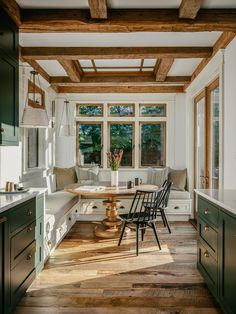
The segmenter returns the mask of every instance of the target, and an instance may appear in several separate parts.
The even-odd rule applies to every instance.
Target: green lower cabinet
[[[219,257],[220,265],[220,287],[219,291],[220,295],[220,301],[226,313],[235,314],[236,312],[236,218],[233,217],[221,211],[220,216],[220,226],[221,224],[220,233],[220,243],[221,253]]]
[[[3,273],[4,265],[4,231],[5,217],[1,216],[0,217],[0,313],[4,313],[4,271]]]

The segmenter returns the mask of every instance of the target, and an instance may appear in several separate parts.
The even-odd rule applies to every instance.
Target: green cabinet
[[[19,98],[19,82],[18,39],[18,31],[16,27],[12,22],[9,17],[5,14],[2,8],[0,6],[0,145],[18,145],[18,130],[19,120],[18,116]]]
[[[223,212],[220,212],[220,222],[221,226],[220,233],[220,243],[221,253],[219,257],[220,267],[219,271],[220,279],[220,285],[219,290],[220,300],[224,307],[227,313],[235,313],[236,309],[236,218],[233,217]]]
[[[5,229],[6,218],[0,215],[0,313],[4,313],[5,310],[4,309],[4,288],[5,288],[4,283],[5,282],[4,277],[4,267],[5,263],[4,252],[5,247],[4,243],[5,235],[4,237]]]
[[[198,268],[212,293],[220,304],[225,313],[230,314],[236,314],[236,299],[235,295],[236,289],[236,216],[232,214],[223,208],[199,196],[198,201]]]

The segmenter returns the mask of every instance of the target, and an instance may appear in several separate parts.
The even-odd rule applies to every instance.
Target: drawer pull
[[[205,251],[204,256],[207,258],[209,258],[209,252],[207,251]]]
[[[77,213],[78,211],[76,208],[75,212]]]
[[[91,209],[95,209],[99,208],[95,205],[91,207],[93,208]]]
[[[50,247],[52,244],[53,243],[49,240],[48,239],[47,243]]]
[[[32,259],[32,255],[30,254],[28,254],[27,259],[27,260],[31,260]]]
[[[0,132],[3,133],[4,132],[4,128],[0,128]]]
[[[121,205],[123,206],[120,206],[120,209],[125,209],[125,206]]]
[[[0,217],[0,224],[4,223],[4,221],[5,223],[7,219],[5,218],[7,217]]]
[[[209,214],[209,209],[207,207],[204,212],[206,216],[207,215]]]
[[[33,213],[30,209],[27,213],[28,216],[31,216]]]
[[[205,225],[204,229],[207,233],[209,230],[209,226],[207,225]]]
[[[33,229],[34,228],[31,227],[27,228],[27,233],[31,232]]]
[[[179,206],[175,206],[174,209],[180,209],[180,207]]]
[[[69,217],[69,221],[73,220],[71,219],[73,218]]]

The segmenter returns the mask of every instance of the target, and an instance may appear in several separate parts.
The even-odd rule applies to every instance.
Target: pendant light
[[[58,136],[75,136],[75,129],[74,125],[71,125],[72,119],[69,102],[68,100],[65,100],[63,106],[63,108],[61,116],[61,120],[60,120]],[[66,122],[63,122],[64,121]]]
[[[26,100],[24,109],[22,117],[21,124],[22,127],[31,128],[45,128],[49,127],[49,121],[47,113],[45,108],[42,104],[42,108],[38,107],[31,107],[28,105],[29,99],[29,94],[32,94],[32,102],[37,105],[40,106],[40,102],[37,98],[36,85],[36,77],[38,80],[38,84],[41,91],[41,87],[38,72],[34,71],[30,71],[30,80],[33,84],[33,92],[29,91],[29,88],[28,88]]]

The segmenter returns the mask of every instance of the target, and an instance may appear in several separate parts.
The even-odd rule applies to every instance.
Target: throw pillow
[[[77,166],[75,166],[75,169],[77,177],[77,182],[81,185],[90,185],[94,184],[98,182],[99,168],[98,166],[95,166],[88,169]]]
[[[185,191],[186,184],[187,178],[187,169],[179,170],[170,169],[169,175],[169,179],[172,183],[172,190]]]
[[[68,168],[64,168],[54,167],[53,172],[56,176],[56,191],[63,190],[67,185],[76,183],[77,182],[76,178],[75,167]]]
[[[152,168],[148,168],[147,183],[148,184],[154,185],[161,186],[168,177],[168,168],[156,169]]]

